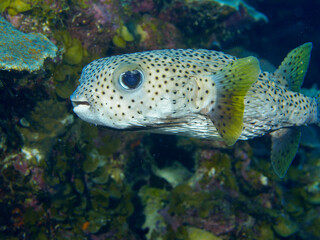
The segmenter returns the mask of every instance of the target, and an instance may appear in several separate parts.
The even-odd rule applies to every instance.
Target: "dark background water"
[[[269,20],[268,24],[258,26],[249,32],[250,40],[243,43],[254,52],[259,53],[260,57],[267,59],[276,65],[280,63],[284,56],[292,49],[306,42],[313,42],[313,48],[309,70],[306,76],[305,82],[303,86],[310,87],[314,84],[319,83],[320,43],[320,1],[316,0],[309,0],[305,1],[301,0],[296,1],[276,0],[265,1],[247,0],[248,3],[267,16]]]

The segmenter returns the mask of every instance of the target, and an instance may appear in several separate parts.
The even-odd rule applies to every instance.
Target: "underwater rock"
[[[71,12],[66,21],[66,27],[72,38],[80,39],[82,44],[83,50],[88,52],[90,56],[95,58],[105,56],[106,53],[112,45],[112,40],[116,34],[120,39],[120,35],[116,32],[121,28],[124,16],[123,11],[121,7],[120,1],[108,1],[100,0],[98,1],[82,1],[87,3],[87,7],[80,7],[70,6],[70,12]],[[80,2],[76,0],[77,4]]]
[[[36,33],[31,33],[27,34],[17,30],[8,22],[4,18],[0,16],[0,69],[7,70],[16,70],[21,71],[26,70],[32,72],[38,70],[42,67],[43,63],[46,58],[54,58],[58,49],[52,42],[47,39],[44,35]]]
[[[38,103],[38,105],[32,113],[28,121],[30,123],[30,127],[18,127],[24,139],[24,146],[39,151],[38,161],[45,158],[47,154],[49,154],[52,146],[55,142],[56,138],[66,130],[66,127],[73,123],[73,115],[68,114],[66,109],[64,105],[58,103],[52,99],[50,100],[46,100]]]
[[[191,173],[188,170],[188,169],[178,162],[174,162],[171,166],[165,167],[161,169],[154,166],[152,168],[153,173],[157,176],[164,179],[171,184],[172,187],[175,187],[180,184],[186,180],[191,177]]]
[[[138,41],[138,45],[139,49],[147,49],[147,50],[151,49],[172,48],[185,48],[185,40],[184,40],[181,32],[174,24],[169,22],[165,22],[158,18],[147,15],[144,15],[137,23],[135,26],[135,36]]]
[[[268,18],[264,14],[259,12],[255,9],[246,3],[242,0],[216,0],[216,2],[218,2],[223,6],[225,5],[233,8],[237,10],[238,12],[240,7],[244,7],[245,11],[247,11],[248,15],[250,16],[257,21],[263,20],[262,21],[268,22]]]
[[[318,180],[312,183],[313,184],[308,185],[305,187],[306,193],[304,197],[305,197],[306,201],[312,204],[316,204],[316,205],[320,204],[320,181],[319,179],[315,179]]]
[[[183,32],[189,44],[191,43],[193,47],[196,46],[206,46],[207,48],[211,48],[215,46],[220,46],[221,43],[240,35],[244,30],[250,28],[257,23],[264,23],[268,22],[267,17],[247,4],[240,0],[213,0],[209,1],[193,0],[184,1],[182,0],[174,0],[159,12],[159,18],[164,21],[172,23],[180,30]]]
[[[41,75],[31,74],[21,79],[23,73],[2,71],[13,76],[12,84],[8,85],[7,78],[0,80],[0,90],[6,90],[11,98],[3,97],[3,113],[7,116],[6,109],[11,109],[10,118],[1,117],[0,141],[0,239],[124,239],[128,240],[147,239],[163,240],[172,239],[200,240],[237,239],[249,239],[268,240],[289,238],[296,239],[319,239],[320,210],[319,149],[319,128],[308,128],[302,136],[301,148],[287,177],[281,181],[273,176],[266,148],[269,141],[258,139],[247,143],[239,142],[232,150],[223,143],[186,138],[170,138],[178,141],[155,141],[159,136],[151,138],[143,133],[123,133],[100,129],[73,119],[68,98],[85,64],[92,59],[124,53],[163,48],[199,48],[222,49],[237,46],[242,49],[229,50],[244,54],[249,54],[244,49],[242,38],[248,41],[247,31],[258,23],[264,24],[268,19],[249,5],[254,0],[140,0],[63,0],[41,1],[19,0],[0,0],[0,9],[11,24],[23,32],[38,32],[55,39],[61,51],[56,64],[50,64]],[[255,40],[257,31],[250,31],[255,35],[248,44],[260,43],[260,36]],[[169,145],[168,157],[157,150]],[[259,45],[260,55],[264,57],[266,47]],[[22,90],[27,90],[26,97],[21,100]],[[158,146],[156,151],[150,151],[153,144]],[[233,46],[227,46],[226,39],[232,41]],[[20,134],[24,137],[19,144],[17,139]],[[274,13],[278,12],[279,5],[274,5]],[[272,71],[272,65],[267,63],[268,70]],[[22,110],[16,108],[23,101]],[[0,35],[0,48],[4,36]],[[188,158],[180,157],[182,151]],[[274,38],[276,34],[270,34],[270,38]],[[28,37],[36,34],[23,34]],[[8,106],[9,102],[16,103]]]

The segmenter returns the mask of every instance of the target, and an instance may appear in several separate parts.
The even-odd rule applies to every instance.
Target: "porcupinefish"
[[[272,165],[277,175],[283,177],[287,171],[297,151],[300,137],[300,131],[296,126],[311,124],[319,124],[319,94],[315,97],[308,97],[298,92],[305,76],[309,63],[312,44],[307,43],[291,51],[274,73],[260,71],[259,61],[254,57],[239,58],[220,52],[210,50],[174,49],[149,51],[113,56],[96,60],[87,65],[83,70],[80,79],[80,84],[71,97],[74,112],[83,120],[96,125],[125,130],[134,129],[161,133],[176,134],[193,137],[225,141],[228,145],[232,145],[238,140],[247,140],[270,133],[272,137],[271,158]]]

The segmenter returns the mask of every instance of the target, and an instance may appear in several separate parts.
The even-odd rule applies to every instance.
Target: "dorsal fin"
[[[306,43],[289,52],[287,56],[282,62],[278,69],[274,72],[274,76],[279,83],[287,87],[292,91],[298,92],[302,84],[309,65],[311,49],[312,49],[312,43]]]
[[[245,106],[244,103],[244,98],[252,85],[258,78],[260,69],[258,60],[254,57],[248,57],[233,61],[228,65],[216,73],[213,80],[216,82],[217,88],[217,92],[216,103],[208,114],[220,135],[228,145],[234,144],[241,134],[243,127],[243,115]]]

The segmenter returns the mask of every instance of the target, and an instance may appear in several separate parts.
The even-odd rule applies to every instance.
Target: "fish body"
[[[295,154],[299,144],[300,132],[292,127],[310,124],[319,124],[319,96],[314,98],[298,93],[308,67],[312,43],[307,43],[291,51],[278,69],[274,73],[264,72],[260,70],[259,62],[255,57],[239,58],[220,52],[207,50],[178,49],[158,50],[114,56],[96,60],[91,63],[84,68],[80,79],[80,84],[71,97],[75,112],[81,119],[96,125],[125,130],[131,129],[144,130],[159,133],[177,134],[186,136],[216,140],[222,140],[231,146],[238,140],[245,140],[271,133],[272,137],[272,151],[271,156],[272,164],[276,172],[280,177],[284,176]]]

